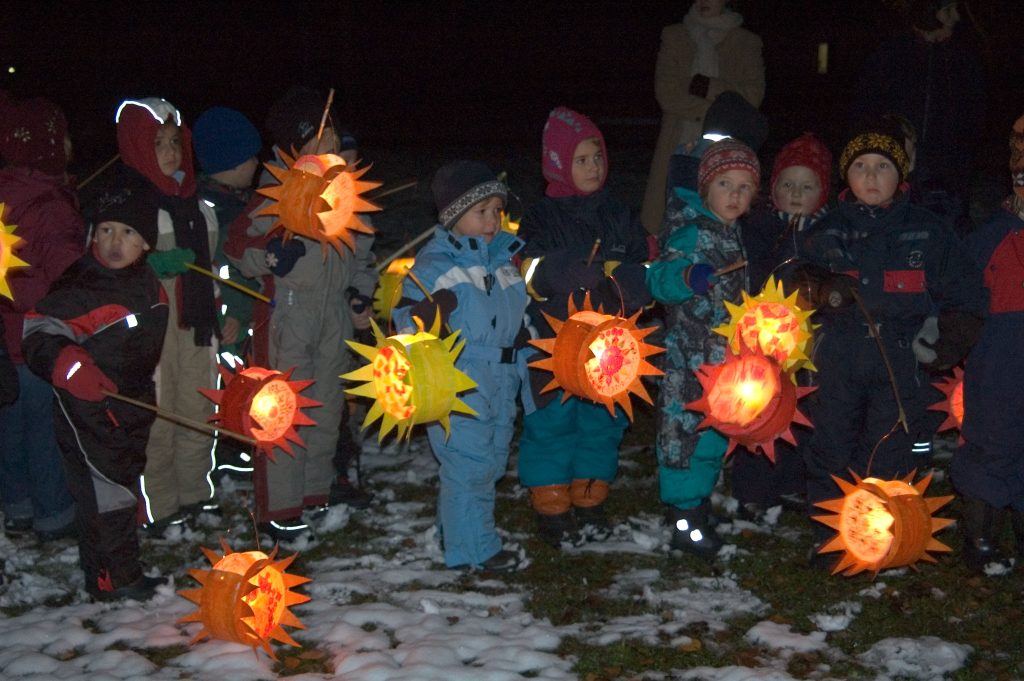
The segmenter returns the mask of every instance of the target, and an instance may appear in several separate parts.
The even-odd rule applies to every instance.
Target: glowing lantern
[[[272,658],[276,657],[270,645],[271,639],[294,646],[300,646],[281,626],[303,629],[303,624],[287,609],[291,606],[309,601],[310,597],[291,591],[292,587],[310,582],[310,578],[285,573],[297,554],[275,562],[277,547],[268,555],[260,551],[235,552],[222,540],[223,555],[205,547],[201,549],[212,565],[211,570],[190,569],[189,574],[200,583],[202,588],[178,591],[180,595],[196,604],[199,609],[181,618],[179,622],[201,622],[203,627],[192,639],[191,644],[209,638],[237,642],[254,647],[261,646]]]
[[[756,297],[751,297],[746,291],[742,291],[743,303],[737,306],[726,300],[725,305],[731,316],[730,322],[713,330],[727,338],[733,351],[738,353],[742,344],[748,349],[770,356],[778,362],[782,369],[794,377],[797,369],[804,368],[815,370],[809,356],[813,327],[809,319],[814,310],[803,310],[798,305],[796,291],[786,298],[782,284],[770,276],[764,288]]]
[[[811,427],[811,423],[796,407],[797,401],[817,388],[797,387],[782,371],[774,359],[752,352],[744,347],[739,356],[727,350],[724,362],[717,365],[703,364],[697,369],[696,374],[704,390],[702,397],[685,405],[687,410],[702,411],[706,415],[697,428],[712,427],[730,439],[726,455],[739,443],[752,451],[760,449],[771,461],[775,461],[774,440],[779,437],[792,444],[796,444],[790,424],[795,423]]]
[[[374,402],[361,425],[365,429],[380,417],[383,422],[377,439],[382,440],[387,433],[397,427],[399,440],[408,437],[414,425],[440,421],[446,433],[450,433],[450,413],[456,412],[477,416],[476,412],[457,397],[457,393],[477,387],[474,381],[455,367],[455,361],[464,346],[464,341],[457,342],[458,331],[443,339],[439,339],[440,319],[438,315],[429,333],[423,330],[419,319],[415,318],[420,329],[414,334],[400,334],[385,338],[376,324],[371,321],[377,345],[373,347],[347,340],[347,344],[371,362],[340,377],[344,379],[367,382],[344,392],[353,395],[372,398]]]
[[[501,218],[500,229],[514,235],[518,232],[520,221],[511,219],[510,214],[506,211],[502,211]]]
[[[554,377],[540,392],[563,388],[563,402],[573,395],[603,404],[614,417],[616,404],[620,405],[631,421],[633,416],[629,394],[633,393],[650,404],[652,401],[641,381],[641,377],[647,375],[660,375],[664,373],[649,363],[646,358],[665,349],[644,343],[643,339],[653,331],[654,327],[640,329],[635,325],[640,312],[627,319],[593,310],[588,293],[582,310],[577,310],[570,296],[568,310],[568,318],[563,322],[545,313],[545,317],[556,334],[555,338],[531,340],[531,344],[546,352],[552,356],[530,363],[531,367],[553,371]]]
[[[931,473],[915,485],[911,485],[914,473],[901,480],[862,479],[851,472],[857,484],[852,484],[841,478],[832,476],[843,492],[843,497],[814,504],[836,515],[814,516],[816,520],[836,530],[838,535],[820,549],[819,553],[845,551],[845,555],[838,561],[832,571],[850,576],[869,569],[877,574],[882,569],[908,565],[913,568],[918,560],[937,562],[927,551],[950,552],[950,548],[931,535],[952,523],[953,519],[935,518],[931,515],[951,500],[952,496],[925,498],[924,493],[931,481]]]
[[[225,428],[257,439],[259,449],[274,461],[273,447],[277,446],[289,454],[294,455],[289,441],[300,445],[304,444],[294,428],[300,425],[315,425],[314,421],[301,412],[301,408],[321,406],[319,402],[297,394],[315,382],[311,380],[290,381],[291,371],[283,373],[258,367],[243,368],[234,375],[221,366],[220,371],[224,386],[223,390],[199,389],[200,393],[219,405],[219,411],[211,417],[210,421],[218,421]]]
[[[944,400],[929,407],[930,410],[944,412],[948,415],[938,429],[939,432],[951,429],[962,430],[964,415],[964,405],[963,386],[964,371],[959,367],[954,367],[954,377],[946,377],[932,385],[946,395]]]
[[[6,279],[9,270],[14,268],[27,267],[28,263],[18,258],[13,252],[14,248],[21,245],[25,242],[13,233],[17,225],[8,225],[3,222],[3,216],[6,208],[4,203],[0,202],[0,294],[13,300],[13,296]]]
[[[368,168],[358,169],[348,166],[340,156],[330,154],[302,156],[293,161],[287,154],[278,151],[287,168],[281,168],[273,164],[266,164],[267,168],[281,184],[277,186],[260,187],[256,191],[276,201],[255,214],[278,216],[272,230],[282,225],[288,232],[320,241],[326,259],[328,244],[341,254],[341,242],[355,252],[355,232],[373,234],[374,230],[360,219],[357,213],[380,210],[377,206],[360,197],[360,193],[380,186],[380,183],[359,180]]]
[[[380,276],[378,284],[374,294],[373,309],[378,319],[387,321],[391,319],[391,313],[401,298],[403,281],[414,262],[414,258],[400,258],[392,261]]]

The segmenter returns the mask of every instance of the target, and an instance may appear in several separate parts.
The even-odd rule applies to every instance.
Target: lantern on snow
[[[289,233],[320,241],[326,259],[328,244],[341,254],[342,243],[355,252],[355,233],[373,234],[374,230],[360,219],[356,213],[381,210],[377,206],[361,197],[360,193],[378,187],[380,183],[360,180],[368,168],[357,169],[347,165],[343,158],[334,154],[306,155],[294,160],[279,149],[279,155],[287,167],[283,168],[267,163],[266,167],[281,184],[274,186],[259,187],[257,192],[274,200],[272,204],[258,211],[255,215],[270,215],[278,217],[271,229],[283,226]]]
[[[180,595],[196,604],[199,609],[177,620],[181,622],[200,622],[203,628],[191,639],[192,644],[208,638],[237,642],[253,647],[262,647],[272,658],[276,659],[269,640],[274,640],[294,646],[300,646],[282,627],[305,628],[288,607],[310,601],[308,596],[292,591],[292,587],[310,582],[309,578],[285,572],[298,554],[276,561],[277,547],[268,555],[260,551],[235,552],[222,540],[223,555],[206,548],[201,548],[213,567],[208,570],[190,569],[189,574],[200,583],[201,588],[178,591]]]
[[[9,271],[14,268],[27,267],[28,263],[20,259],[14,254],[13,249],[23,244],[23,240],[14,234],[17,225],[8,225],[4,223],[3,218],[6,206],[0,201],[0,294],[13,300],[13,295],[10,289],[6,278]]]
[[[811,423],[797,408],[797,400],[816,389],[796,386],[774,359],[751,351],[744,346],[738,355],[727,349],[724,361],[717,365],[703,364],[695,372],[704,390],[700,398],[685,405],[686,409],[704,413],[704,418],[697,428],[712,427],[729,439],[727,455],[739,444],[753,451],[760,449],[771,461],[775,461],[774,440],[779,437],[792,444],[796,444],[791,428],[791,422],[811,427]]]
[[[377,317],[388,324],[391,318],[391,313],[401,298],[403,282],[409,270],[414,263],[414,258],[399,258],[392,261],[388,266],[385,271],[381,273],[377,287],[374,293],[373,310]]]
[[[953,519],[935,518],[931,515],[951,500],[952,496],[927,498],[923,496],[931,480],[931,473],[915,485],[910,484],[915,472],[900,480],[882,480],[870,477],[862,479],[852,472],[856,485],[836,476],[832,476],[843,492],[843,497],[814,504],[836,514],[812,517],[837,531],[838,535],[819,549],[819,553],[846,551],[832,570],[832,574],[843,572],[847,577],[868,569],[876,573],[885,568],[905,566],[915,567],[917,561],[937,562],[927,551],[948,552],[952,549],[931,536],[951,523]]]
[[[653,331],[654,327],[641,329],[635,325],[639,312],[628,318],[605,314],[600,310],[594,311],[587,293],[582,310],[577,310],[571,296],[568,305],[568,317],[564,322],[544,313],[546,319],[556,334],[555,338],[531,340],[532,345],[550,354],[550,357],[532,362],[529,366],[551,371],[555,376],[540,392],[544,392],[562,387],[564,401],[575,395],[605,405],[611,415],[615,417],[615,404],[620,405],[631,421],[633,416],[630,393],[635,394],[648,403],[653,403],[640,379],[646,375],[660,375],[664,373],[648,362],[646,358],[665,349],[644,343],[643,339]]]
[[[770,276],[762,291],[755,298],[742,291],[743,302],[739,306],[727,301],[725,305],[731,316],[731,321],[713,331],[727,338],[733,351],[739,353],[741,345],[749,349],[771,357],[793,378],[799,368],[815,369],[809,357],[813,331],[813,326],[809,319],[814,310],[804,310],[797,304],[797,291],[786,297],[782,284]]]
[[[290,381],[291,371],[285,373],[258,367],[247,367],[233,374],[221,366],[220,371],[224,386],[224,390],[198,389],[202,394],[217,404],[220,410],[209,419],[220,423],[223,428],[244,434],[257,440],[259,449],[274,461],[273,447],[277,446],[289,454],[294,455],[289,441],[302,446],[303,442],[294,428],[301,425],[316,425],[314,421],[301,412],[301,408],[321,406],[320,402],[298,395],[301,391],[313,384],[314,380]]]
[[[963,393],[964,387],[964,370],[957,366],[952,377],[945,377],[932,386],[944,393],[945,399],[929,407],[930,410],[944,412],[947,416],[937,430],[940,432],[952,429],[962,431],[964,416],[964,397]]]
[[[476,416],[476,412],[457,397],[458,393],[478,386],[470,377],[455,367],[455,361],[464,345],[456,332],[443,339],[439,338],[440,320],[438,315],[429,332],[424,330],[421,322],[417,317],[418,332],[384,337],[376,323],[370,322],[378,345],[374,347],[347,340],[351,348],[371,362],[340,377],[366,383],[344,391],[348,394],[374,399],[361,426],[365,429],[380,417],[382,421],[378,439],[382,440],[387,433],[397,427],[399,440],[408,437],[414,425],[440,421],[446,433],[450,433],[450,413],[455,412]]]

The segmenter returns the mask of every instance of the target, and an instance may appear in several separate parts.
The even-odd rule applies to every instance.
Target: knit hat
[[[545,124],[542,136],[542,164],[543,176],[548,182],[546,195],[554,198],[583,195],[572,180],[572,163],[576,148],[583,140],[596,138],[605,162],[605,181],[607,177],[608,156],[604,138],[601,132],[588,117],[565,107],[558,107],[551,111]]]
[[[493,196],[501,196],[503,203],[507,197],[507,187],[496,179],[495,173],[483,163],[474,161],[458,160],[444,166],[436,172],[431,185],[440,222],[445,229],[449,229],[475,204]]]
[[[739,94],[732,90],[721,93],[709,106],[704,119],[702,134],[716,133],[728,136],[741,141],[756,152],[768,137],[768,122],[766,117],[755,107]]]
[[[784,146],[777,155],[772,170],[770,180],[770,187],[774,188],[777,180],[782,171],[792,166],[804,166],[810,169],[818,179],[821,189],[821,194],[818,204],[810,211],[812,214],[820,209],[827,202],[830,191],[830,180],[832,157],[830,152],[818,138],[811,133],[805,133]]]
[[[341,131],[336,131],[339,142],[339,152],[358,149],[358,142],[352,133],[347,130],[339,130]]]
[[[319,92],[308,87],[296,86],[291,89],[271,106],[266,121],[266,127],[271,136],[272,143],[290,154],[293,148],[297,150],[317,134],[324,111],[326,100]],[[338,118],[332,105],[324,127],[333,127],[333,121]]]
[[[67,163],[64,141],[67,130],[67,122],[62,112],[55,104],[44,98],[35,98],[19,102],[6,97],[0,106],[0,156],[6,164],[37,170],[50,175],[57,175],[65,171]]]
[[[192,132],[193,144],[200,167],[209,175],[232,169],[254,157],[258,154],[262,146],[260,135],[255,127],[244,114],[236,110],[221,106],[215,106],[202,113],[195,121]]]
[[[1024,114],[1014,123],[1010,136],[1010,147],[1011,151],[1010,160],[1010,167],[1013,190],[1016,196],[1024,201]]]
[[[897,131],[890,130],[892,124],[881,122],[884,124],[862,132],[849,141],[841,153],[839,167],[841,176],[845,181],[848,168],[857,157],[866,154],[878,154],[884,156],[894,163],[899,173],[899,182],[904,181],[909,173],[909,160],[903,145],[902,135]]]
[[[151,248],[155,247],[158,236],[158,227],[159,199],[153,191],[140,187],[135,189],[130,188],[112,189],[99,196],[95,203],[95,221],[97,225],[104,222],[118,222],[128,225],[138,232]]]
[[[938,12],[947,6],[955,3],[959,0],[911,0],[907,9],[908,20],[911,26],[926,31],[933,31],[942,27],[937,17]]]
[[[731,138],[726,138],[710,145],[702,155],[698,169],[698,189],[702,196],[706,186],[718,175],[724,172],[735,169],[748,171],[753,174],[755,187],[760,185],[760,165],[756,154],[749,146]]]

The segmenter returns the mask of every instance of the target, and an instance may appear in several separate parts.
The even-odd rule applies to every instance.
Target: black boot
[[[710,502],[705,499],[699,506],[691,509],[680,509],[674,506],[669,506],[666,511],[666,519],[673,528],[673,532],[670,542],[670,549],[687,552],[709,561],[714,559],[724,542],[713,528],[709,521]]]
[[[611,536],[612,528],[604,509],[604,503],[588,507],[577,506],[573,509],[580,539],[585,542],[603,542]]]
[[[962,560],[969,569],[975,572],[992,575],[1003,574],[1013,566],[999,547],[997,530],[1001,525],[1001,517],[1005,511],[993,507],[978,498],[963,497],[961,512],[962,531],[964,536],[962,551]]]
[[[571,512],[567,511],[559,514],[549,514],[537,513],[537,525],[538,535],[541,540],[555,548],[560,548],[563,544],[578,545],[579,539],[575,520]]]

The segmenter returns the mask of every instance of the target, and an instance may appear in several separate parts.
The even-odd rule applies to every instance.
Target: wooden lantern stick
[[[748,262],[747,260],[740,260],[716,270],[713,274],[716,276],[720,276],[738,270],[747,266]]]
[[[590,267],[596,255],[600,248],[601,242],[601,238],[596,238],[594,242],[588,258],[586,262],[586,266]]]
[[[335,92],[334,88],[331,88],[328,95],[317,134],[316,138],[319,143],[323,133]]]
[[[187,268],[198,273],[208,276],[218,281],[272,306],[276,305],[274,300],[233,281],[223,278],[211,271],[188,262],[184,263]]]
[[[160,408],[151,404],[108,391],[102,390],[104,395],[151,411],[165,419],[211,435],[225,435],[254,446],[259,445],[258,440],[240,433],[194,420]]]
[[[414,178],[414,179],[393,187],[389,187],[372,195],[367,197],[370,201],[375,201],[386,196],[418,186],[418,180]]]
[[[106,170],[117,161],[120,159],[120,154],[116,154],[88,177],[77,185],[76,189],[80,190],[87,185]]]

